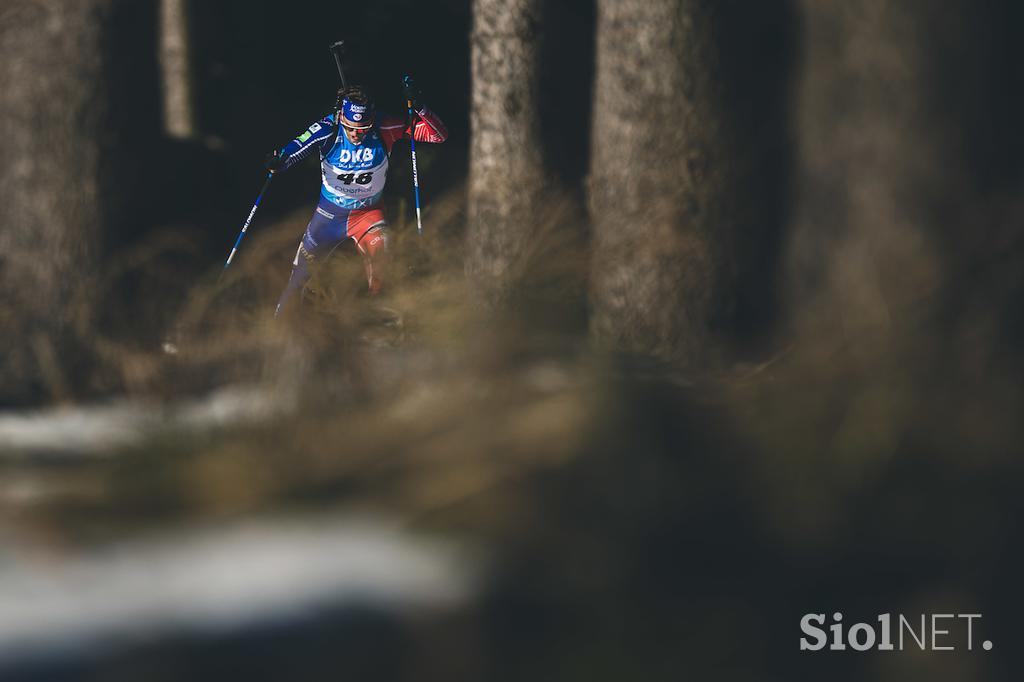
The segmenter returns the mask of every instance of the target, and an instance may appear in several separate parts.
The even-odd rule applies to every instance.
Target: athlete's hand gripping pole
[[[408,113],[411,129],[410,141],[414,191],[418,235],[422,235],[422,223],[417,161],[415,143],[416,120],[418,116],[414,106],[415,100],[415,88],[409,75],[403,75],[403,90],[407,101]]]

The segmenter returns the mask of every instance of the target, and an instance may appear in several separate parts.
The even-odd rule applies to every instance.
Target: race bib
[[[325,160],[322,164],[323,183],[334,194],[341,198],[356,200],[364,199],[382,192],[385,186],[388,167],[388,160],[385,155],[381,164],[367,169],[359,168],[353,169],[336,166]]]
[[[377,135],[367,138],[365,144],[353,145],[343,138],[339,142],[322,161],[322,175],[325,189],[339,205],[345,207],[349,206],[364,205],[366,201],[381,194],[385,186],[389,161],[386,150]]]

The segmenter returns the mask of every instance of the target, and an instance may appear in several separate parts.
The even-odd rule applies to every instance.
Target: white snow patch
[[[0,456],[44,454],[71,456],[104,456],[123,448],[137,444],[161,432],[182,429],[195,430],[258,422],[269,417],[291,413],[295,408],[295,397],[288,392],[272,391],[258,387],[227,387],[201,399],[170,404],[121,401],[105,405],[61,407],[27,413],[19,412],[0,413]]]
[[[255,522],[159,540],[118,545],[75,557],[41,557],[14,550],[0,551],[0,661],[10,661],[67,647],[94,647],[184,631],[220,631],[318,613],[324,609],[355,605],[394,610],[454,606],[466,600],[475,590],[475,564],[454,545],[411,535],[381,521],[336,520]]]

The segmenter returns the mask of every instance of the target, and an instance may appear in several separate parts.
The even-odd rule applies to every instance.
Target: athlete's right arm
[[[289,168],[308,156],[311,152],[319,146],[328,144],[333,136],[333,114],[329,114],[313,124],[301,134],[290,142],[279,152],[278,156],[281,160],[281,170]]]

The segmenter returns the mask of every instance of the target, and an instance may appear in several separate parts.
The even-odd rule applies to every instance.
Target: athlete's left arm
[[[421,105],[417,113],[417,117],[414,125],[408,125],[403,117],[389,116],[382,119],[380,125],[381,136],[387,146],[389,153],[394,143],[401,139],[412,137],[418,142],[441,143],[447,139],[448,131],[442,120],[430,109]]]
[[[446,126],[437,114],[425,106],[421,106],[417,113],[419,119],[415,122],[413,138],[417,141],[432,143],[442,143],[448,138],[448,132]]]

